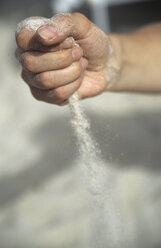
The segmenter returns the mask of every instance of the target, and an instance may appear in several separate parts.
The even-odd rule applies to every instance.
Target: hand
[[[103,92],[107,86],[107,82],[105,74],[105,69],[107,64],[109,52],[109,41],[107,35],[100,29],[92,23],[84,16],[78,13],[73,13],[75,14],[67,15],[61,14],[54,17],[44,25],[40,26],[37,31],[29,29],[24,25],[17,33],[16,37],[18,46],[21,50],[19,55],[21,63],[23,67],[22,76],[29,86],[33,95],[36,99],[60,105],[63,105],[72,94],[77,91],[80,98],[93,97]],[[79,46],[75,45],[75,40]],[[45,22],[47,20],[42,18]]]

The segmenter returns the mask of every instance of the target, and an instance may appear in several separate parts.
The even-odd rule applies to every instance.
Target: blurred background
[[[74,135],[70,125],[70,115],[68,106],[62,108],[35,101],[31,95],[28,88],[23,82],[20,77],[21,68],[14,57],[16,47],[14,35],[17,23],[30,16],[41,16],[50,17],[55,13],[78,11],[83,13],[106,32],[130,32],[141,26],[149,23],[161,21],[161,1],[110,0],[61,0],[57,1],[43,0],[0,0],[0,35],[1,39],[0,52],[0,75],[1,79],[0,96],[0,222],[0,248],[99,248],[116,247],[123,248],[157,248],[161,247],[161,119],[161,95],[126,94],[106,93],[92,99],[84,100],[82,104],[86,111],[91,122],[92,132],[99,143],[107,167],[115,170],[115,178],[111,192],[116,199],[124,230],[115,229],[112,224],[112,219],[108,224],[108,233],[106,240],[102,240],[96,227],[98,222],[96,211],[91,207],[92,201],[90,194],[85,190],[79,178],[80,174],[77,148]],[[124,237],[114,245],[112,233]]]

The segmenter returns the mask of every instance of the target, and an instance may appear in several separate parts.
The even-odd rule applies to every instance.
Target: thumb
[[[37,35],[37,39],[44,45],[49,46],[59,43],[66,39],[67,37],[71,36],[76,40],[82,39],[85,38],[89,31],[91,26],[91,22],[83,15],[79,13],[74,13],[72,14],[59,14],[51,18],[50,22],[43,26],[38,29],[36,35]]]

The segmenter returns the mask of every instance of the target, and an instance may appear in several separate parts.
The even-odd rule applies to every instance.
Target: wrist
[[[105,68],[105,74],[107,82],[107,90],[110,91],[115,91],[115,90],[117,87],[117,82],[118,82],[121,75],[121,73],[123,65],[123,51],[121,42],[118,35],[110,34],[108,35],[109,43],[109,53],[107,61]]]

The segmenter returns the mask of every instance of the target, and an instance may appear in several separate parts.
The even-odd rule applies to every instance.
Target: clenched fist
[[[36,17],[27,19],[20,24],[16,34],[16,38],[18,47],[16,54],[22,66],[22,77],[29,86],[34,97],[39,100],[59,105],[64,105],[72,94],[77,91],[80,98],[93,97],[103,92],[107,87],[108,81],[107,72],[109,68],[109,74],[111,67],[107,68],[107,62],[112,58],[112,64],[115,56],[111,50],[109,38],[106,34],[83,15],[78,13],[72,14],[63,14],[57,15],[50,19]],[[30,28],[32,23],[33,27]]]

